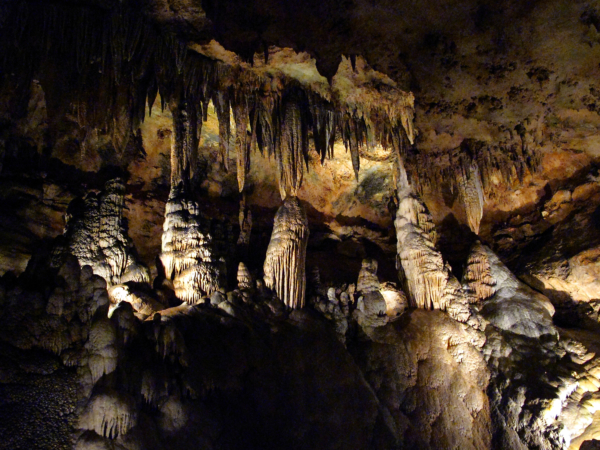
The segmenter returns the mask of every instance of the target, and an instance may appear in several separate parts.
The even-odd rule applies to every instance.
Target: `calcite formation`
[[[166,207],[160,258],[165,271],[165,276],[172,281],[176,297],[190,304],[198,303],[203,295],[209,295],[219,287],[219,276],[217,262],[212,247],[211,236],[200,228],[202,221],[198,204],[192,200],[188,199],[181,187],[175,187],[171,191]]]
[[[254,280],[250,272],[244,263],[240,262],[238,266],[237,276],[238,288],[243,290],[254,289]]]
[[[66,253],[74,255],[78,260],[81,266],[90,265],[95,273],[103,277],[109,285],[117,284],[124,281],[149,282],[148,270],[136,260],[133,245],[127,235],[123,225],[124,187],[123,181],[117,178],[107,182],[102,193],[98,195],[90,193],[83,199],[76,199],[69,207],[67,214],[67,221],[63,237],[55,244],[53,263],[57,266],[61,265]]]
[[[465,0],[456,8],[430,0],[415,2],[249,0],[245,2],[177,0],[69,1],[0,0],[0,447],[9,449],[234,450],[243,448],[344,449],[587,449],[599,438],[599,339],[600,184],[598,174],[600,8],[592,1],[502,2]]]
[[[478,168],[476,164],[472,163],[469,167],[467,173],[460,173],[457,177],[457,182],[460,195],[466,212],[468,225],[475,234],[478,234],[481,220],[483,216],[484,198],[483,188]]]
[[[296,197],[287,197],[275,216],[272,236],[268,247],[263,269],[266,286],[274,290],[287,307],[298,309],[303,307],[305,303],[306,279],[305,267],[306,249],[309,235],[308,222],[304,208]]]
[[[398,191],[399,205],[395,222],[398,246],[398,262],[402,277],[405,283],[413,305],[420,308],[445,310],[448,305],[449,298],[447,290],[450,286],[448,281],[452,276],[448,266],[435,246],[434,226],[428,211],[424,204],[407,187]]]
[[[464,272],[462,283],[468,286],[470,290],[474,293],[474,299],[480,301],[486,300],[494,295],[496,291],[496,281],[493,276],[487,249],[479,240],[471,248]]]

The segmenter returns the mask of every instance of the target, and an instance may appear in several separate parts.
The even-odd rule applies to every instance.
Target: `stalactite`
[[[192,177],[198,150],[198,135],[197,130],[198,122],[195,108],[187,105],[183,102],[177,102],[171,105],[171,111],[173,119],[173,132],[171,158],[171,184],[176,185],[180,183],[188,183]]]
[[[229,148],[231,135],[230,124],[231,117],[230,112],[230,104],[229,95],[226,90],[221,90],[216,92],[212,99],[217,115],[219,126],[219,150],[221,161],[225,169],[228,170],[229,166],[228,159],[229,161]]]
[[[466,140],[460,146],[450,152],[438,153],[423,152],[407,154],[407,169],[410,173],[410,179],[414,184],[417,192],[422,194],[426,191],[440,192],[443,186],[463,196],[465,188],[473,192],[469,196],[470,205],[464,204],[468,208],[472,208],[472,225],[476,225],[480,201],[483,207],[484,198],[493,198],[497,193],[498,184],[513,186],[522,182],[523,178],[527,172],[536,172],[540,162],[538,152],[533,145],[527,146],[525,150],[521,150],[521,144],[499,145],[488,145],[483,142]],[[479,176],[475,175],[475,170]]]
[[[275,216],[273,232],[267,251],[266,259],[264,265],[264,278],[266,286],[274,290],[278,296],[289,308],[302,308],[305,303],[306,278],[305,271],[306,248],[309,234],[308,221],[304,209],[296,197],[287,197]]]
[[[250,169],[250,157],[251,141],[247,131],[249,127],[250,117],[249,111],[248,98],[243,97],[233,101],[233,114],[236,127],[235,145],[237,166],[237,178],[239,191],[243,193],[247,175]]]
[[[261,153],[266,149],[270,157],[275,151],[275,144],[276,140],[275,131],[274,115],[275,103],[273,96],[268,93],[264,93],[258,96],[257,104],[255,112],[256,116],[256,132],[257,146]]]
[[[354,171],[356,180],[358,181],[358,176],[360,168],[360,149],[363,145],[366,138],[366,125],[364,120],[352,117],[348,114],[346,114],[341,124],[342,129],[341,133],[346,149],[350,151],[352,164]]]
[[[311,96],[311,111],[313,127],[312,128],[314,145],[317,152],[321,157],[322,164],[326,158],[333,158],[333,154],[336,131],[335,113],[330,103],[326,103],[321,100],[316,98],[318,96]]]
[[[301,108],[296,98],[288,98],[283,105],[283,112],[281,124],[281,135],[279,145],[279,153],[276,155],[278,164],[280,194],[284,200],[288,195],[296,197],[302,183],[305,159],[308,153],[307,125],[305,120],[303,120]]]
[[[467,173],[459,172],[457,175],[457,181],[459,193],[463,203],[467,217],[467,222],[473,233],[478,234],[481,220],[483,216],[484,198],[483,189],[479,172],[477,165],[473,163],[469,167]]]
[[[360,168],[360,148],[374,139],[383,145],[397,145],[400,128],[410,143],[414,140],[412,121],[414,98],[390,83],[383,89],[376,83],[357,86],[358,95],[348,91],[348,83],[361,71],[372,71],[360,57],[356,61],[356,70],[351,77],[334,86],[315,88],[276,70],[268,74],[252,68],[237,67],[204,56],[189,48],[188,43],[168,31],[161,29],[149,18],[124,3],[107,10],[98,10],[83,6],[63,7],[57,4],[14,2],[20,6],[11,7],[0,40],[0,81],[15,83],[15,97],[26,99],[32,78],[44,80],[45,72],[49,67],[48,104],[77,104],[80,125],[86,129],[109,130],[117,153],[123,153],[132,133],[144,119],[146,103],[151,110],[159,93],[162,106],[180,104],[185,113],[174,119],[184,124],[183,129],[189,140],[185,145],[186,157],[177,159],[183,166],[173,172],[177,178],[180,170],[193,172],[195,151],[200,132],[202,119],[206,120],[208,102],[212,99],[219,121],[219,154],[222,165],[228,170],[230,137],[230,107],[235,107],[237,146],[248,150],[238,152],[239,187],[243,190],[245,175],[249,169],[249,153],[255,146],[276,156],[282,196],[297,194],[303,179],[302,159],[308,162],[308,128],[311,127],[315,148],[322,159],[333,156],[333,146],[336,134],[341,135],[351,155],[356,177]],[[73,83],[53,90],[51,80],[57,77]],[[252,133],[250,138],[244,133],[249,127]]]
[[[82,413],[78,425],[81,429],[93,430],[99,435],[111,439],[115,439],[119,436],[125,434],[137,424],[138,415],[134,399],[128,395],[107,389],[102,392],[93,396]]]
[[[247,248],[249,246],[252,227],[252,214],[247,204],[247,199],[245,193],[240,201],[239,216],[238,214],[239,219],[240,233],[237,241],[237,245],[243,247]]]
[[[471,248],[463,276],[463,284],[467,286],[474,294],[476,300],[481,301],[485,300],[493,296],[496,291],[496,281],[492,275],[491,267],[487,252],[481,242],[477,241]]]

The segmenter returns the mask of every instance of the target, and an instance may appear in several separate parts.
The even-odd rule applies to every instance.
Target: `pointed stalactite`
[[[243,246],[248,247],[250,242],[250,238],[252,226],[252,214],[250,209],[247,204],[247,199],[245,193],[240,202],[239,215],[239,219],[240,233],[237,242],[238,246]]]
[[[322,164],[326,158],[333,158],[333,154],[335,139],[336,124],[335,117],[335,112],[330,104],[315,98],[315,95],[311,100],[312,130],[315,149],[320,156]]]
[[[195,158],[198,146],[196,130],[197,124],[194,112],[189,110],[186,106],[185,102],[174,102],[171,106],[171,111],[173,122],[173,131],[171,147],[171,183],[173,187],[179,184],[184,184],[187,189],[191,180],[192,170],[192,162]]]
[[[243,97],[233,102],[233,114],[236,127],[235,144],[236,157],[237,177],[239,192],[243,192],[247,175],[250,169],[250,158],[251,138],[248,133],[250,117],[248,103],[248,99]]]
[[[274,119],[275,99],[268,93],[266,93],[258,96],[255,111],[256,141],[259,151],[263,154],[266,149],[270,157],[275,153],[276,139],[275,127],[276,123]]]
[[[124,154],[131,135],[132,125],[129,100],[130,100],[130,94],[127,86],[120,86],[115,101],[114,114],[111,123],[111,134],[113,146],[118,155],[122,157]]]
[[[360,120],[352,117],[348,114],[346,114],[341,125],[342,129],[341,133],[346,149],[350,151],[352,164],[354,171],[356,180],[358,181],[360,166],[360,149],[364,144],[366,137],[366,126],[364,120]]]
[[[391,142],[396,129],[401,128],[410,143],[414,138],[412,123],[414,97],[388,84],[380,98],[363,105],[337,95],[333,85],[315,90],[285,74],[269,73],[268,80],[251,68],[234,68],[225,62],[212,60],[189,49],[189,45],[179,36],[157,27],[148,17],[125,3],[109,9],[95,9],[85,6],[63,7],[51,2],[19,2],[20,13],[6,21],[0,37],[0,70],[4,82],[14,83],[15,96],[23,97],[19,103],[24,105],[32,78],[69,80],[69,86],[46,89],[48,105],[61,103],[77,105],[82,113],[79,122],[83,128],[111,131],[115,149],[122,154],[132,133],[144,119],[146,102],[151,110],[159,94],[162,106],[185,99],[190,141],[189,148],[195,148],[199,137],[201,117],[206,121],[208,100],[212,100],[219,120],[219,153],[222,164],[228,169],[230,137],[230,107],[241,99],[248,104],[248,121],[243,110],[235,129],[250,125],[251,133],[248,147],[275,154],[278,162],[282,196],[296,194],[301,185],[303,174],[302,159],[308,160],[308,127],[311,127],[316,149],[322,160],[332,156],[336,132],[341,134],[351,155],[356,176],[360,167],[359,150],[373,138],[383,145]],[[243,188],[244,172],[248,172],[248,151],[239,153],[240,184]],[[188,160],[180,159],[193,175],[195,152],[188,152]],[[365,69],[365,63],[357,57],[352,78]],[[518,169],[515,174],[505,174],[518,178],[524,172]],[[370,86],[376,96],[379,86]]]
[[[287,197],[275,216],[273,232],[270,240],[264,265],[264,279],[266,286],[275,291],[280,299],[289,307],[295,309],[304,307],[305,301],[306,279],[305,269],[306,249],[309,235],[308,222],[304,209],[296,197]]]
[[[465,209],[468,224],[474,234],[478,234],[481,220],[483,216],[484,198],[483,189],[477,165],[473,163],[469,166],[467,174],[461,171],[457,175],[457,181],[459,193]]]
[[[284,200],[288,195],[296,197],[302,183],[305,159],[305,153],[307,153],[307,130],[302,115],[300,107],[295,99],[288,99],[283,106],[283,114],[281,124],[281,133],[279,145],[279,151],[276,156],[278,164],[279,182],[280,194]]]
[[[215,108],[219,125],[219,154],[223,165],[226,171],[229,169],[229,148],[231,135],[230,122],[231,118],[230,109],[230,101],[228,92],[225,90],[219,90],[213,97],[213,104]]]

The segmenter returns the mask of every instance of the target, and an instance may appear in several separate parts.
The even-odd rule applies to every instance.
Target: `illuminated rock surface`
[[[5,0],[0,5],[0,449],[222,450],[249,449],[591,449],[600,442],[600,177],[600,86],[600,8],[594,1],[494,2],[485,0],[400,2],[354,0],[349,2],[108,0],[53,1]]]

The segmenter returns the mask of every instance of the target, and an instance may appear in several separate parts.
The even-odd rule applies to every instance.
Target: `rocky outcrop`
[[[554,335],[556,331],[552,323],[552,316],[555,310],[549,299],[520,281],[497,257],[489,248],[477,242],[473,249],[472,254],[469,258],[470,263],[465,272],[465,280],[469,288],[478,298],[482,303],[480,310],[481,315],[497,327],[504,330],[534,338],[538,338],[545,334]]]

